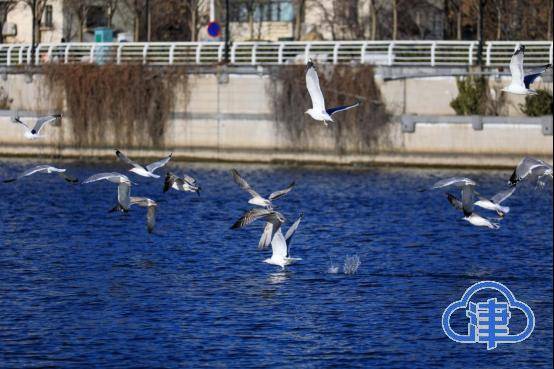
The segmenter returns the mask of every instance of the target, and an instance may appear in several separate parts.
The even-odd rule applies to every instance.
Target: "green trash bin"
[[[96,43],[106,43],[113,42],[113,30],[109,28],[96,28],[94,33],[95,37],[94,38]],[[108,62],[109,52],[109,46],[100,46],[96,48],[94,56],[94,61],[98,64],[105,64]]]

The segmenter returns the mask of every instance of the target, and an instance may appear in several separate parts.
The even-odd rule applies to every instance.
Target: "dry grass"
[[[71,121],[75,144],[79,147],[102,147],[108,145],[119,147],[163,148],[167,123],[174,106],[177,87],[182,86],[183,93],[188,94],[186,70],[179,68],[151,68],[140,65],[80,65],[48,65],[44,66],[50,99],[54,102],[66,101],[65,114]]]
[[[330,107],[353,103],[358,99],[363,103],[359,107],[345,112],[339,113],[334,117],[336,123],[331,124],[328,128],[323,127],[321,122],[315,122],[304,112],[311,107],[311,101],[305,85],[305,66],[293,66],[280,66],[271,70],[271,83],[268,91],[273,102],[272,109],[275,121],[279,124],[281,129],[296,149],[303,150],[309,149],[313,144],[313,140],[318,137],[323,129],[331,130],[335,144],[335,150],[339,153],[365,153],[375,151],[377,142],[386,130],[390,117],[382,101],[380,91],[375,81],[373,68],[369,66],[318,66],[319,81],[326,100],[326,105]]]

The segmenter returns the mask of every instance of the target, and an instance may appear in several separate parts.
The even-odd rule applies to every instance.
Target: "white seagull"
[[[532,181],[538,181],[539,185],[544,177],[548,177],[553,178],[553,167],[545,162],[541,160],[534,158],[530,157],[526,157],[522,159],[515,169],[510,178],[508,182],[509,186],[515,186],[523,180],[528,179]]]
[[[502,91],[514,94],[525,95],[536,95],[537,92],[529,87],[534,82],[536,78],[540,76],[548,69],[553,66],[550,64],[545,65],[530,73],[531,74],[524,75],[523,65],[525,49],[525,45],[521,45],[514,53],[511,59],[510,65],[511,79],[510,85],[502,90]]]
[[[7,183],[18,181],[18,179],[38,173],[44,173],[48,174],[57,173],[68,182],[73,183],[77,183],[78,179],[65,174],[66,169],[62,169],[58,168],[48,165],[39,165],[28,169],[15,178],[11,179],[7,179],[2,182]]]
[[[172,188],[178,191],[191,192],[198,193],[196,194],[200,195],[201,188],[195,179],[187,175],[185,175],[181,178],[177,176],[170,172],[169,171],[166,175],[164,183],[164,187],[163,191],[164,193],[168,191]]]
[[[130,197],[130,206],[136,205],[142,207],[147,207],[147,227],[148,233],[152,233],[154,229],[156,221],[155,217],[156,215],[156,209],[158,204],[155,201],[145,197]],[[116,206],[116,209],[112,209],[112,211],[118,210]]]
[[[145,166],[138,163],[129,159],[126,155],[119,150],[116,150],[116,156],[122,161],[132,166],[133,168],[129,170],[136,174],[144,177],[155,178],[160,178],[160,176],[155,174],[154,171],[166,165],[170,160],[173,154],[171,154],[163,159]]]
[[[449,178],[439,181],[433,185],[432,189],[438,189],[448,187],[450,186],[461,187],[462,198],[460,202],[454,195],[447,193],[448,200],[452,206],[464,213],[464,217],[463,219],[476,226],[485,226],[492,229],[498,229],[499,225],[488,220],[473,212],[474,202],[474,198],[476,182],[468,178],[458,177],[452,177],[454,178]]]
[[[303,213],[288,230],[284,236],[280,227],[276,233],[271,242],[272,250],[272,254],[271,258],[265,259],[263,263],[279,266],[283,269],[285,269],[285,266],[290,265],[303,259],[299,258],[292,258],[290,255],[290,248],[293,236],[298,228],[299,225],[303,218]]]
[[[242,189],[250,194],[251,198],[248,202],[250,204],[263,207],[268,209],[272,209],[273,207],[272,201],[277,199],[289,193],[295,186],[295,182],[292,182],[287,188],[271,193],[266,199],[260,195],[253,189],[251,187],[245,179],[241,177],[236,169],[232,169],[231,171],[235,182],[239,185]]]
[[[12,117],[11,119],[12,123],[20,124],[24,127],[25,131],[24,136],[28,139],[32,139],[32,140],[44,137],[40,135],[40,132],[45,125],[53,122],[63,116],[60,114],[54,114],[52,115],[42,116],[38,118],[32,129],[27,124],[23,122],[19,116]]]
[[[106,180],[118,184],[118,205],[110,211],[121,210],[127,212],[131,205],[131,200],[130,196],[131,186],[132,183],[126,175],[114,172],[109,173],[100,173],[92,176],[83,181],[83,184],[85,184],[101,180]]]
[[[325,108],[325,103],[323,94],[321,90],[319,80],[315,66],[310,58],[307,65],[306,78],[306,83],[308,91],[312,101],[312,108],[306,111],[306,114],[310,115],[314,120],[323,121],[326,126],[329,124],[326,122],[333,122],[332,116],[336,113],[354,108],[360,105],[359,101],[351,105],[346,105],[328,109]]]
[[[510,212],[510,207],[500,205],[515,192],[516,188],[517,187],[513,187],[500,192],[495,195],[490,199],[488,199],[480,195],[477,196],[479,200],[474,203],[474,205],[492,211],[496,211],[498,215],[502,218]]]

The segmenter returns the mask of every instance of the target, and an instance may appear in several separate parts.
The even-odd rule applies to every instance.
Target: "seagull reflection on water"
[[[289,278],[289,273],[286,271],[280,271],[282,272],[273,273],[269,275],[268,280],[270,284],[281,284],[288,280]]]

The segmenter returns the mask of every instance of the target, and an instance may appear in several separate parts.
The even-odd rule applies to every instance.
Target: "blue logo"
[[[461,343],[485,343],[488,351],[497,348],[498,344],[520,342],[528,338],[533,332],[535,325],[535,318],[533,312],[529,306],[522,302],[517,300],[512,292],[504,285],[500,283],[492,281],[484,281],[475,284],[466,290],[460,301],[453,302],[445,310],[442,317],[442,326],[445,333],[451,340]],[[469,322],[467,326],[467,334],[458,334],[450,327],[450,320],[453,313],[459,309],[465,309],[467,318],[469,318]],[[525,329],[521,332],[516,334],[510,334],[509,323],[513,309],[520,310],[525,315],[527,322]],[[485,290],[491,290],[500,292],[504,297],[506,301],[501,301],[496,298],[491,298],[485,301],[475,303],[470,301],[473,295],[478,292]]]

